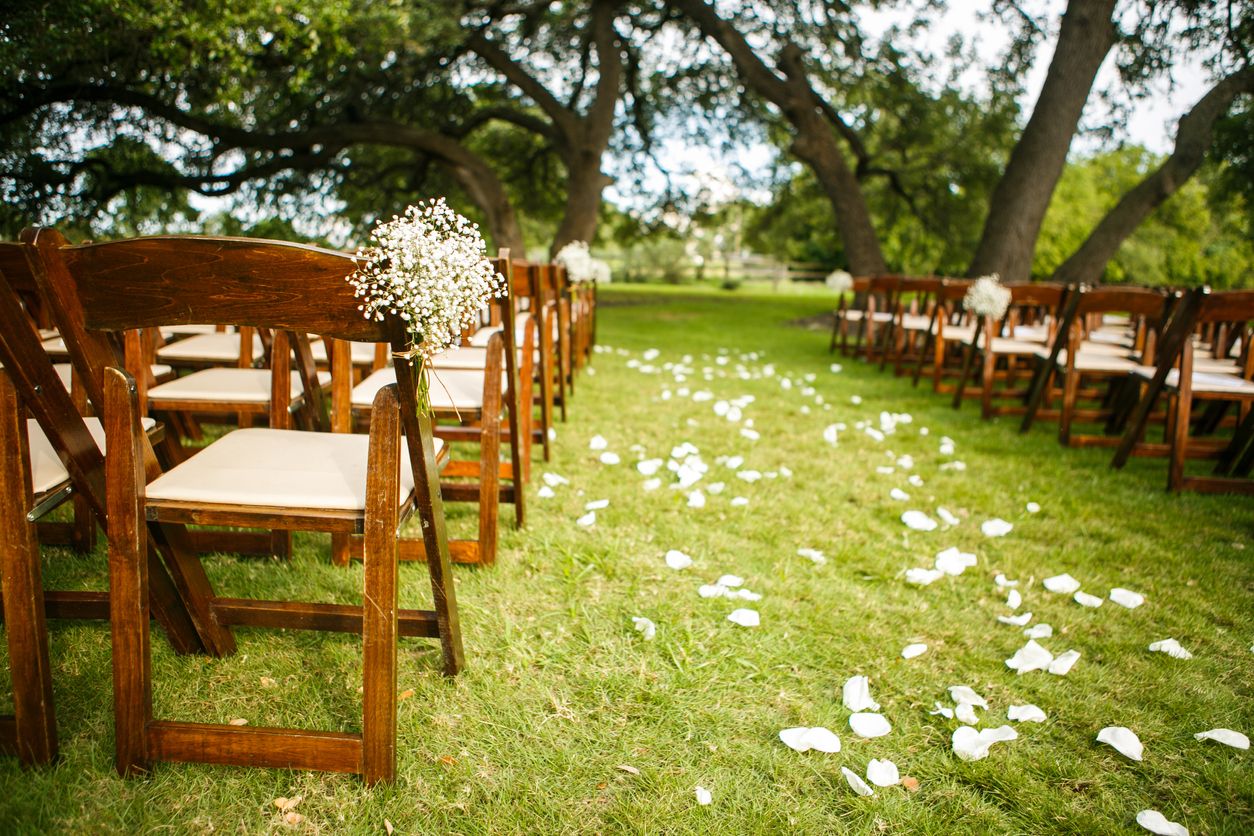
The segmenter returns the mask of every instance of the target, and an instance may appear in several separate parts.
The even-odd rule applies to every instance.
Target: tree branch
[[[481,31],[477,31],[467,40],[470,47],[494,69],[539,106],[555,125],[565,141],[569,143],[577,135],[577,125],[573,113],[559,101],[537,80],[533,77],[518,63]]]

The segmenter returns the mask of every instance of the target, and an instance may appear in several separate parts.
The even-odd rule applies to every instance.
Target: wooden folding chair
[[[435,434],[446,441],[477,441],[480,453],[477,460],[455,459],[446,466],[441,489],[445,500],[477,503],[479,514],[477,539],[451,541],[449,545],[454,562],[494,564],[499,536],[500,503],[513,503],[518,526],[524,522],[526,472],[523,455],[531,445],[530,404],[523,406],[523,398],[530,398],[530,380],[524,396],[519,385],[512,299],[508,297],[495,305],[503,327],[492,332],[485,346],[456,349],[426,370],[429,404],[436,419]],[[352,389],[351,407],[360,418],[368,417],[367,407],[380,387],[390,384],[397,370],[389,368],[374,373]],[[401,559],[426,559],[422,543],[407,540],[402,542]],[[493,260],[497,270],[507,278],[510,273],[508,254]],[[511,462],[500,462],[501,441],[509,443]],[[527,329],[525,352],[534,351],[533,331]]]
[[[337,252],[282,242],[166,235],[73,248],[47,229],[33,238],[51,294],[68,313],[61,325],[74,358],[102,379],[107,451],[111,610],[118,770],[124,774],[147,770],[155,760],[186,761],[360,773],[368,783],[393,780],[396,767],[396,654],[399,635],[440,638],[445,674],[457,674],[464,662],[438,484],[438,462],[444,446],[432,438],[430,419],[418,413],[414,365],[404,356],[396,357],[397,385],[379,389],[369,436],[291,430],[282,407],[289,389],[288,344],[314,332],[335,339],[390,343],[399,356],[408,346],[404,324],[396,317],[367,322],[347,278],[357,267],[354,259]],[[193,524],[364,534],[365,606],[218,597],[207,589],[199,597],[217,623],[361,633],[363,638],[364,678],[362,733],[319,732],[159,720],[152,715],[147,590],[149,579],[140,556],[166,526]],[[272,427],[234,430],[163,474],[139,430],[136,386],[110,355],[106,333],[182,322],[230,323],[275,329]],[[434,611],[398,610],[397,531],[403,516],[419,514],[434,597]],[[346,410],[350,371],[333,350],[333,377],[342,382],[333,401]]]
[[[975,328],[963,306],[963,299],[973,281],[964,279],[940,278],[940,287],[935,293],[921,347],[916,356],[912,385],[917,386],[925,372],[931,377],[933,391],[939,394],[953,391],[943,381],[948,377],[957,377],[961,372],[962,353],[959,348],[972,338]]]
[[[891,361],[895,376],[903,375],[905,363],[917,360],[922,347],[921,343],[931,323],[930,315],[942,286],[942,279],[927,277],[913,277],[901,276],[899,280],[891,319],[882,328],[880,363],[881,372]]]
[[[1077,288],[1074,307],[1061,323],[1051,347],[1036,350],[1037,365],[1020,430],[1026,433],[1038,415],[1046,414],[1041,407],[1054,396],[1055,382],[1060,378],[1059,441],[1067,446],[1118,446],[1121,427],[1112,427],[1108,419],[1119,411],[1117,403],[1125,393],[1119,390],[1131,385],[1130,373],[1141,365],[1154,365],[1159,338],[1173,307],[1183,294],[1132,287],[1106,287],[1094,289]],[[1080,434],[1072,431],[1075,421],[1105,421],[1105,434]],[[1119,324],[1111,325],[1110,314],[1127,315],[1113,320]],[[1099,401],[1086,407],[1081,402]]]
[[[1022,403],[1030,389],[1014,389],[1017,379],[1030,383],[1038,353],[1051,346],[1066,292],[1066,286],[1050,283],[1020,283],[1006,285],[1012,296],[1005,315],[998,321],[980,316],[975,333],[964,348],[964,363],[953,397],[953,408],[960,408],[973,367],[978,365],[980,369],[980,385],[977,391],[981,399],[981,413],[985,421],[998,414],[1021,414],[1024,409]],[[1019,406],[994,405],[994,398],[1018,400]],[[998,380],[1004,384],[1000,389],[996,385]]]
[[[1141,393],[1137,407],[1128,421],[1111,466],[1122,467],[1129,456],[1166,453],[1170,458],[1168,482],[1169,490],[1254,493],[1254,483],[1247,478],[1254,459],[1254,408],[1254,357],[1248,349],[1254,321],[1254,291],[1232,291],[1215,293],[1204,287],[1186,295],[1173,315],[1173,331],[1179,344],[1170,360],[1161,353],[1158,367],[1140,367],[1132,373]],[[1167,400],[1166,444],[1154,445],[1141,440],[1151,413],[1161,398]],[[1186,475],[1186,459],[1203,457],[1219,459],[1210,476]],[[1196,343],[1202,336],[1215,340],[1223,356],[1216,357],[1213,350],[1198,363]],[[1230,436],[1222,434],[1224,412],[1236,406]],[[1242,355],[1231,358],[1225,355],[1239,343]],[[1192,410],[1203,404],[1208,408],[1196,417]]]

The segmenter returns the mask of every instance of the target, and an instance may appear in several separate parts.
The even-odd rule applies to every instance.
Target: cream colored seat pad
[[[352,364],[357,365],[368,366],[374,363],[376,350],[375,343],[363,342],[350,342],[350,355]],[[310,343],[311,353],[315,363],[324,364],[329,363],[326,341],[319,339]]]
[[[157,352],[158,359],[166,361],[237,363],[240,355],[240,335],[232,333],[212,333],[194,336],[159,348]],[[260,338],[254,332],[252,360],[260,359],[264,353]]]
[[[28,443],[33,494],[38,495],[51,490],[69,479],[69,475],[49,440],[35,419],[27,419]],[[103,454],[105,448],[105,434],[99,418],[88,417],[83,419],[94,441]],[[156,425],[155,419],[143,418],[141,423],[145,433]]]
[[[454,409],[471,411],[481,409],[483,405],[484,372],[475,370],[443,369],[428,375],[430,403],[433,409],[450,410]],[[370,408],[378,391],[385,386],[396,382],[395,369],[383,369],[373,373],[353,389],[351,400],[353,408],[362,409]],[[507,385],[507,375],[501,374],[501,387],[503,393]]]
[[[233,401],[249,403],[264,403],[270,401],[271,389],[271,370],[264,369],[212,368],[193,373],[154,387],[148,391],[149,401],[158,407],[162,401],[198,400],[209,401]],[[291,398],[299,397],[304,393],[299,373],[291,372]],[[331,373],[319,371],[317,377],[324,388],[331,383]]]
[[[1237,375],[1211,373],[1194,371],[1192,378],[1192,391],[1209,394],[1232,394],[1246,396],[1254,395],[1254,382],[1248,381]],[[1165,386],[1176,390],[1179,385],[1179,368],[1171,368],[1165,379]],[[1155,373],[1155,366],[1138,366],[1135,371],[1138,377],[1149,381]]]
[[[352,511],[364,511],[365,502],[369,436],[360,434],[311,432],[262,428],[234,430],[150,483],[145,490],[149,499],[229,505]],[[413,491],[414,482],[409,460],[402,443],[400,502]],[[434,439],[437,456],[442,448],[442,441]]]
[[[912,314],[904,314],[902,318],[901,326],[903,330],[916,331],[927,331],[931,324],[931,317],[922,315]]]
[[[1086,348],[1077,353],[1075,367],[1078,371],[1101,372],[1118,372],[1122,371],[1133,372],[1140,366],[1137,362],[1125,356],[1119,356],[1103,352],[1090,352]],[[1065,367],[1068,361],[1068,351],[1064,349],[1059,352],[1057,363],[1059,367]],[[1034,352],[1035,356],[1048,360],[1050,350],[1047,346]]]

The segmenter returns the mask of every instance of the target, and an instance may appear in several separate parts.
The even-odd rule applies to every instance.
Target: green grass
[[[1193,739],[1192,733],[1219,726],[1254,734],[1254,572],[1250,550],[1254,505],[1248,498],[1167,495],[1164,461],[1140,460],[1114,473],[1104,451],[1061,450],[1047,425],[1022,438],[1009,418],[984,424],[973,405],[956,414],[945,399],[849,360],[833,375],[824,334],[787,324],[823,311],[833,297],[822,291],[782,294],[616,286],[601,294],[600,342],[630,353],[599,353],[578,385],[569,422],[559,426],[554,462],[537,466],[526,530],[505,529],[498,566],[456,571],[469,668],[454,682],[439,677],[434,643],[406,639],[401,654],[400,753],[400,778],[394,786],[367,789],[354,777],[160,763],[146,779],[122,780],[113,773],[108,633],[103,625],[53,622],[51,636],[62,759],[51,769],[29,772],[0,759],[0,832],[286,830],[272,799],[301,795],[299,830],[382,833],[387,820],[403,833],[765,832],[940,833],[1136,832],[1135,813],[1150,806],[1199,833],[1246,833],[1254,827],[1252,754]],[[357,727],[358,642],[346,636],[240,630],[238,655],[222,660],[175,657],[155,635],[156,714],[347,730]],[[308,536],[289,565],[219,556],[205,562],[224,594],[354,600],[361,571],[330,568],[325,539]],[[1035,702],[1050,716],[975,764],[959,761],[949,749],[954,722],[926,713],[951,684],[970,684],[991,702],[983,726],[1001,725],[1010,703]],[[991,578],[999,571],[1020,580],[1026,608],[1056,629],[1046,648],[1083,653],[1069,676],[1015,675],[1003,664],[1026,639],[994,618],[1006,611]],[[662,457],[683,440],[693,442],[726,490],[695,511],[677,490],[642,491],[637,458]],[[839,696],[843,682],[865,673],[894,730],[876,741],[856,740]],[[1120,585],[1146,594],[1145,607],[1089,610],[1041,590],[1040,579],[1065,570],[1098,595]],[[863,774],[871,757],[889,758],[920,783],[916,793],[896,786],[862,799],[847,789],[840,766]],[[901,574],[952,544],[979,555],[979,566],[921,589],[906,586]],[[745,412],[763,438],[749,443],[706,402],[660,395],[683,387],[757,399]],[[104,560],[49,550],[44,569],[50,587],[99,586]],[[778,730],[797,725],[827,725],[843,739],[840,754],[795,753],[777,741]],[[730,571],[765,596],[756,605],[701,599],[696,588]],[[1144,763],[1129,761],[1093,739],[1107,724],[1131,726],[1147,746]],[[909,532],[897,518],[907,507],[933,511],[941,504],[965,519],[949,531]],[[852,428],[885,410],[910,413],[915,420],[879,444]],[[627,367],[648,347],[660,350],[655,367],[691,355],[688,382]],[[743,483],[714,460],[736,453],[761,472],[790,468],[793,476]],[[431,593],[422,566],[402,566],[405,605],[422,606]],[[904,473],[878,474],[888,451],[913,454],[924,488],[909,487]],[[1145,650],[1150,641],[1177,637],[1197,658],[1181,662]],[[938,471],[942,435],[953,437],[966,472]],[[830,410],[777,382],[810,374]],[[620,466],[602,466],[587,444],[599,432],[624,459]],[[978,523],[998,515],[1016,524],[1005,539],[984,539]],[[534,497],[546,469],[571,479],[551,500]],[[763,624],[746,630],[724,620],[735,606],[755,607]],[[591,530],[575,525],[586,501],[610,499]],[[675,573],[661,558],[672,547],[694,556],[694,567]],[[657,638],[646,643],[631,628],[636,614],[657,622]],[[839,420],[850,425],[835,449],[822,442],[822,428]],[[736,379],[737,362],[753,372],[773,363],[777,378]],[[830,562],[818,567],[795,554],[799,546],[823,549]],[[904,662],[899,650],[914,640],[929,644],[926,655]],[[469,532],[470,509],[453,508],[452,527]],[[714,804],[698,807],[694,786],[710,788]],[[913,495],[907,504],[888,499],[893,486]]]

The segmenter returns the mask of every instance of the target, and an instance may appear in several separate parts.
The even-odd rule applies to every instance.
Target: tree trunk
[[[550,249],[550,254],[555,255],[567,244],[574,241],[592,242],[597,230],[599,209],[603,190],[614,181],[600,170],[602,148],[586,146],[575,151],[568,163],[566,202],[563,216]]]
[[[1115,28],[1111,18],[1116,0],[1069,0],[1053,58],[1035,107],[991,199],[983,233],[967,273],[973,276],[998,273],[1004,281],[1024,281],[1030,278],[1033,256],[1041,225],[1065,161],[1096,74],[1114,42]]]
[[[847,163],[828,123],[815,108],[789,114],[797,133],[791,145],[792,152],[811,167],[832,206],[850,270],[853,274],[862,276],[886,273],[887,268],[860,185]]]
[[[1180,120],[1173,152],[1160,166],[1124,195],[1102,220],[1084,242],[1054,273],[1053,282],[1098,282],[1106,266],[1122,244],[1153,211],[1179,189],[1198,168],[1211,144],[1214,125],[1228,110],[1237,94],[1254,92],[1254,69],[1247,68],[1222,79]]]
[[[484,213],[488,234],[495,249],[508,248],[513,256],[519,258],[525,257],[526,251],[524,238],[513,207],[504,186],[492,172],[488,171],[488,176],[459,165],[451,166],[451,172],[473,201]]]

